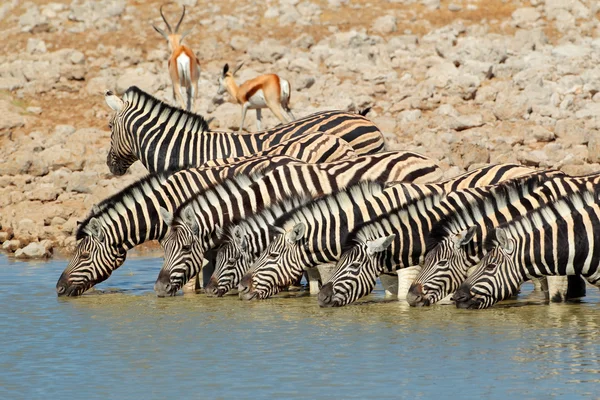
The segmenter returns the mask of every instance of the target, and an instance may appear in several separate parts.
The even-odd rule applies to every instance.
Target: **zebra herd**
[[[538,171],[516,164],[489,165],[441,182],[442,171],[434,160],[410,151],[385,152],[382,132],[363,115],[339,111],[322,112],[255,134],[210,131],[203,117],[168,105],[133,86],[121,98],[107,91],[106,102],[115,112],[109,124],[112,133],[107,165],[113,174],[122,175],[139,159],[151,174],[95,205],[77,229],[77,247],[55,287],[59,296],[78,296],[109,277],[125,261],[128,250],[147,241],[158,240],[164,250],[164,263],[153,288],[159,296],[174,296],[189,282],[202,281],[205,294],[221,297],[236,289],[241,300],[265,299],[298,282],[307,271],[321,307],[348,305],[372,291],[379,276],[422,265],[409,290],[398,294],[414,306],[429,306],[452,294],[458,308],[483,308],[517,293],[524,280],[535,279],[555,301],[585,295],[585,280],[600,286],[598,246],[594,246],[599,215],[596,186],[600,175],[572,177],[555,170]],[[334,265],[331,276],[313,272],[327,264]]]

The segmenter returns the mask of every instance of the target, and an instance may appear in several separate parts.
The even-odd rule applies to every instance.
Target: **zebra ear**
[[[96,204],[94,204],[91,209],[91,214],[97,214],[101,212],[101,211],[100,207]]]
[[[474,237],[477,230],[476,226],[471,226],[466,230],[454,235],[453,237],[454,247],[457,249],[461,248],[460,247],[465,245],[472,241]]]
[[[391,244],[395,238],[396,234],[390,234],[392,235],[381,237],[371,241],[366,241],[367,247],[367,253],[370,255],[380,252],[385,251]]]
[[[196,216],[192,207],[191,206],[187,206],[183,211],[182,215],[183,217],[183,221],[185,222],[195,235],[199,235],[199,225],[197,221]]]
[[[294,243],[303,238],[306,231],[306,226],[304,223],[300,222],[295,225],[292,229],[292,230],[286,233],[286,238],[289,243]]]
[[[109,90],[105,92],[105,100],[109,107],[113,110],[118,112],[123,108],[124,104],[123,100],[114,94],[112,91]]]
[[[508,253],[512,253],[514,247],[512,242],[508,236],[505,229],[500,228],[496,228],[496,238],[499,245],[501,247]]]
[[[105,240],[105,235],[97,218],[91,218],[88,224],[88,229],[91,235],[99,241],[101,242]]]
[[[173,216],[173,214],[166,209],[162,207],[160,207],[159,210],[160,215],[164,222],[169,226],[172,224]]]

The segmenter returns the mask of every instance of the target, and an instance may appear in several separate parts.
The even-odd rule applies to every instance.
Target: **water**
[[[94,293],[79,298],[57,299],[53,285],[66,265],[65,259],[38,263],[13,262],[0,254],[0,331],[2,335],[0,357],[0,399],[58,398],[62,396],[95,399],[118,398],[163,399],[168,397],[195,398],[376,398],[380,399],[449,397],[472,398],[541,398],[545,396],[575,398],[597,398],[600,379],[600,297],[597,290],[588,288],[588,296],[583,303],[542,305],[520,300],[512,306],[502,306],[483,311],[459,310],[449,305],[415,309],[396,301],[385,301],[381,288],[360,304],[339,309],[319,309],[315,298],[296,295],[247,304],[234,297],[219,299],[194,294],[165,299],[156,298],[151,289],[160,266],[161,259],[131,259]]]

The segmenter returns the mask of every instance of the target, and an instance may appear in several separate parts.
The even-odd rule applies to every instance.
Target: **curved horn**
[[[185,15],[186,9],[185,4],[183,7],[183,12],[180,19],[175,28],[175,29],[174,33],[177,34],[181,23]]]
[[[173,33],[171,27],[168,22],[164,15],[162,10],[164,5],[161,5],[160,9],[160,13],[162,18],[166,25],[168,29],[169,33]]]
[[[245,62],[242,62],[233,70],[232,75],[236,75],[234,74],[239,70],[240,70],[244,63]]]

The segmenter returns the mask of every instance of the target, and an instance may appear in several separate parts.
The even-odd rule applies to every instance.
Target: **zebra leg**
[[[547,276],[549,298],[551,302],[562,302],[566,301],[567,297],[568,285],[568,280],[566,276]]]
[[[242,105],[242,112],[240,125],[239,130],[240,133],[243,130],[245,118],[249,103],[246,103]]]
[[[257,130],[260,131],[262,130],[261,126],[262,114],[262,110],[259,108],[257,108],[256,111],[256,120]]]
[[[586,296],[586,281],[582,276],[578,275],[568,275],[568,279],[567,300],[572,300],[584,297]]]
[[[399,278],[397,273],[386,273],[379,276],[379,279],[385,291],[385,296],[394,296],[394,297],[398,296],[398,286]]]
[[[404,268],[397,270],[398,278],[398,299],[406,300],[406,297],[411,284],[412,284],[421,270],[421,265]]]

